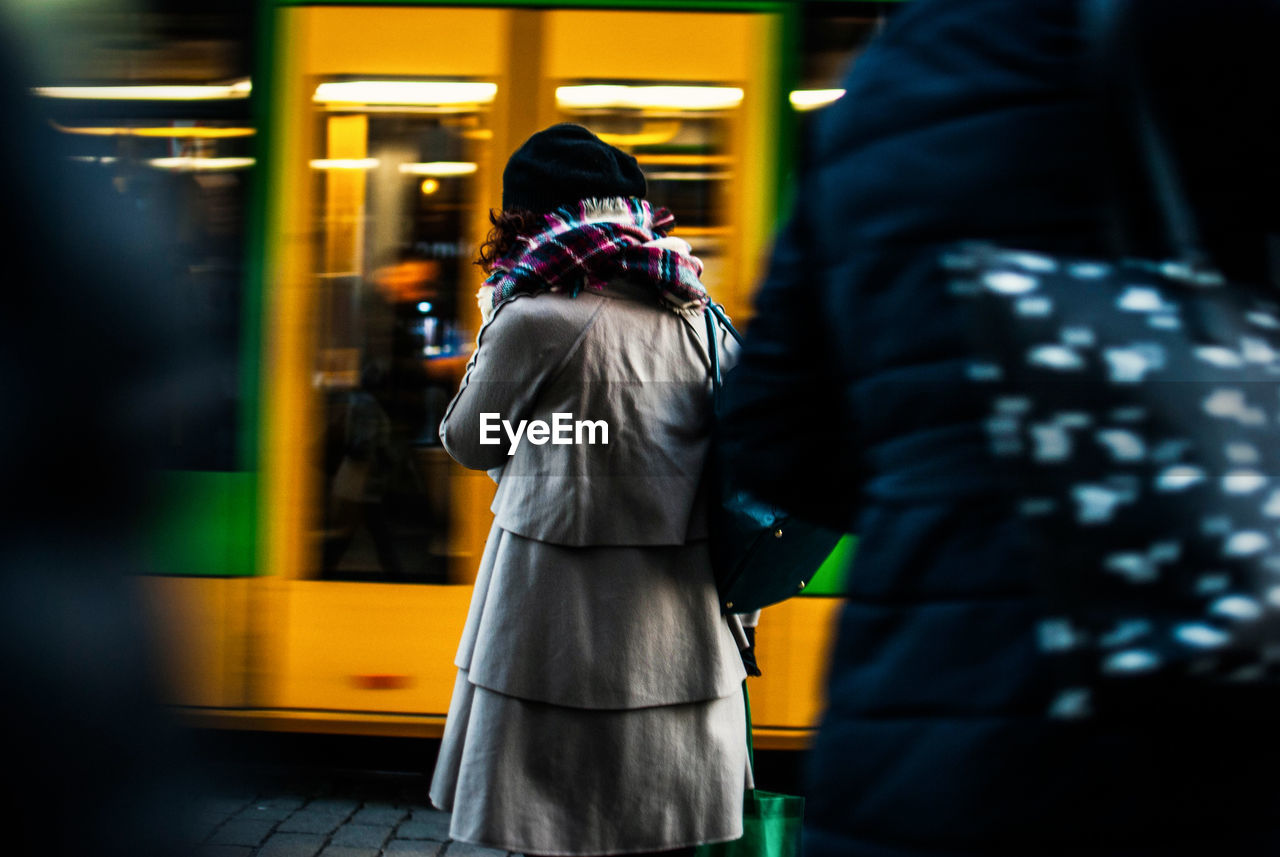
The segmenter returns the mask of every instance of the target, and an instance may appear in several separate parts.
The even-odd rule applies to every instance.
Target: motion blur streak
[[[145,617],[128,580],[141,568],[133,549],[168,412],[183,402],[198,403],[206,393],[199,354],[183,344],[163,275],[167,248],[114,184],[93,181],[82,172],[93,167],[73,160],[29,89],[48,66],[22,57],[31,35],[6,28],[0,53],[0,112],[7,124],[0,151],[6,165],[9,230],[0,264],[6,274],[6,310],[0,316],[0,440],[6,453],[0,461],[0,483],[6,487],[0,517],[0,673],[6,681],[3,723],[4,759],[18,796],[6,826],[9,847],[17,852],[142,857],[181,854],[197,770],[190,762],[185,735],[161,713]],[[2,7],[6,19],[22,9]]]

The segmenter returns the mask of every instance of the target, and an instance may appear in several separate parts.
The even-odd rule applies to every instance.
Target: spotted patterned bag
[[[979,245],[954,248],[942,258],[951,290],[969,316],[977,352],[969,371],[975,390],[990,403],[985,430],[997,475],[1005,481],[1034,541],[1036,568],[1050,611],[1038,630],[1041,649],[1063,667],[1064,682],[1050,710],[1054,717],[1080,717],[1131,701],[1153,688],[1175,688],[1194,699],[1207,684],[1260,685],[1280,678],[1280,313],[1280,293],[1224,283],[1213,271],[1175,263],[1073,261]]]

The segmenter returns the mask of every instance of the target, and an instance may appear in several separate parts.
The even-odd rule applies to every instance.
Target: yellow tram
[[[576,121],[636,156],[649,180],[650,198],[677,214],[677,231],[705,263],[707,288],[737,321],[745,321],[780,208],[798,112],[836,95],[816,93],[875,27],[881,4],[641,0],[636,2],[352,3],[275,1],[257,11],[250,80],[221,81],[230,108],[195,107],[170,94],[145,109],[117,101],[113,112],[68,109],[59,127],[121,149],[151,135],[167,144],[169,164],[145,162],[204,193],[234,178],[241,190],[243,263],[236,277],[235,402],[226,419],[235,447],[212,465],[179,456],[165,479],[166,501],[153,524],[149,573],[139,580],[164,635],[172,701],[191,721],[208,726],[434,737],[440,735],[454,679],[453,658],[490,517],[493,482],[450,461],[434,433],[480,324],[474,295],[484,276],[470,261],[500,197],[501,169],[509,153],[533,132],[557,121]],[[807,594],[764,611],[758,634],[762,677],[750,681],[757,747],[803,748],[820,714],[822,677],[846,542],[829,561]],[[84,91],[66,103],[90,104],[96,96]]]

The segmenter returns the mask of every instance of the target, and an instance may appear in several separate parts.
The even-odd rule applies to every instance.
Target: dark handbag
[[[713,431],[712,448],[708,456],[708,478],[713,491],[709,514],[710,551],[721,605],[724,612],[747,613],[781,601],[800,593],[838,542],[842,534],[791,516],[775,505],[759,501],[733,482],[732,469],[721,460]],[[705,311],[714,405],[718,424],[720,418],[722,381],[716,321],[741,345],[743,339],[720,308],[712,303]]]
[[[744,794],[743,815],[743,836],[738,840],[699,846],[695,851],[696,857],[800,857],[802,850],[802,830],[805,799],[801,796],[794,796],[757,789],[750,789]],[[754,767],[749,697],[744,683],[743,690],[747,721],[748,758]]]
[[[1031,540],[1029,556],[1048,611],[1038,630],[1039,649],[1059,668],[1060,683],[1049,711],[1053,717],[1079,718],[1101,713],[1208,709],[1225,696],[1275,688],[1280,666],[1280,291],[1226,281],[1208,264],[1169,149],[1139,85],[1126,93],[1173,259],[1074,259],[983,245],[954,246],[944,254],[940,265],[973,339],[975,356],[967,369],[973,393],[987,402],[985,431],[996,476],[1002,480]],[[1105,34],[1114,34],[1114,23],[1100,22]]]

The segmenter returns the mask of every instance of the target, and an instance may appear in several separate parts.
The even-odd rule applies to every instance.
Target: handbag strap
[[[1140,24],[1135,13],[1135,0],[1083,0],[1081,10],[1084,32],[1092,55],[1090,68],[1097,78],[1098,91],[1103,97],[1116,99],[1110,109],[1123,113],[1150,187],[1169,251],[1193,274],[1211,267],[1195,218],[1178,171],[1172,149],[1153,104],[1149,84],[1134,47],[1135,35]]]
[[[738,345],[742,345],[744,340],[742,336],[732,324],[720,305],[712,303],[707,306],[707,311],[714,316],[717,321],[727,330]]]
[[[717,322],[725,328],[741,347],[744,339],[734,327],[721,307],[710,302],[704,311],[708,342],[708,353],[710,360],[710,374],[713,386],[713,401],[715,409],[719,410],[721,394],[721,389],[723,382],[719,356],[718,339],[716,327]]]
[[[715,410],[719,410],[721,388],[723,383],[719,357],[717,321],[726,329],[740,346],[743,340],[720,307],[714,304],[708,304],[704,314],[708,338],[708,352],[710,359],[710,373],[713,385],[713,399]],[[755,767],[751,709],[747,683],[744,678],[742,686],[746,724],[746,739],[749,765],[754,779]]]

